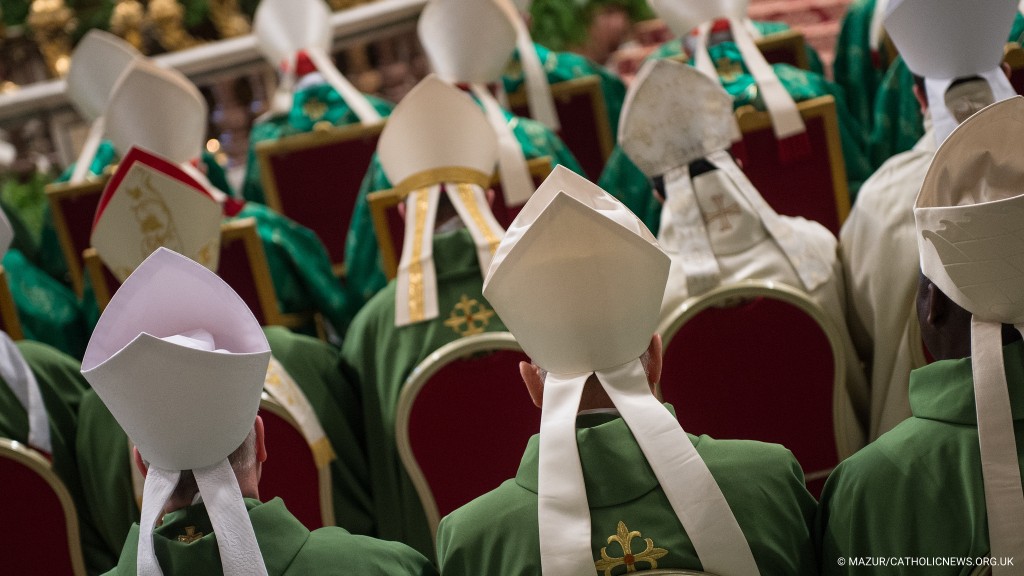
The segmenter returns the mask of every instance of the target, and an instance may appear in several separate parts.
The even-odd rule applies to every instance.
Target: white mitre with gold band
[[[66,81],[69,100],[82,117],[91,124],[89,132],[77,159],[70,183],[76,184],[84,180],[103,137],[105,128],[105,114],[111,94],[118,80],[130,64],[143,56],[124,40],[110,33],[92,28],[76,46],[72,54],[70,67]]]
[[[1024,332],[1024,199],[1024,171],[1019,144],[1024,133],[1024,98],[1018,96],[985,108],[961,124],[937,150],[914,206],[922,271],[946,296],[971,313],[971,354],[983,480],[991,557],[1024,558],[1024,498],[1002,350],[1001,324],[1011,324]],[[1017,574],[1014,570],[993,566],[992,575]]]
[[[746,15],[749,0],[648,0],[650,7],[667,24],[674,34],[682,38],[696,29],[694,56],[694,67],[719,82],[717,70],[708,53],[707,44],[711,26],[716,19],[728,19],[733,39],[746,67],[754,79],[765,106],[772,120],[773,131],[780,144],[780,152],[784,156],[799,153],[800,149],[810,145],[805,136],[806,128],[796,104],[756,45],[753,25]],[[737,127],[732,139],[737,140],[739,135]]]
[[[278,92],[274,97],[272,104],[274,111],[280,113],[287,112],[291,107],[295,78],[297,55],[304,50],[317,70],[349,106],[362,124],[375,124],[383,119],[366,97],[341,74],[329,56],[333,38],[330,20],[331,8],[322,0],[261,0],[254,15],[253,31],[259,48],[271,65],[277,67],[283,62],[287,64]]]
[[[556,132],[560,128],[560,123],[545,69],[537,53],[528,27],[523,15],[528,12],[531,2],[522,0],[493,0],[507,12],[516,29],[516,46],[523,75],[523,79],[531,117],[543,123]]]
[[[499,150],[498,161],[503,193],[506,207],[518,207],[525,203],[535,189],[523,151],[510,126],[504,111],[488,89],[487,85],[498,81],[516,47],[517,38],[514,15],[498,3],[506,0],[428,0],[418,22],[419,38],[434,70],[441,79],[452,84],[468,84],[471,92],[479,101],[498,138]]]
[[[656,60],[645,63],[628,91],[620,120],[619,143],[626,154],[648,178],[663,176],[665,199],[659,231],[659,243],[672,258],[674,272],[669,278],[685,277],[687,295],[697,296],[717,286],[721,278],[716,255],[739,252],[769,234],[795,269],[806,291],[811,292],[830,278],[832,255],[818,253],[819,247],[806,243],[766,202],[729,154],[732,99],[719,83],[687,65],[669,60]],[[691,179],[689,163],[703,158],[717,170]],[[724,225],[714,222],[722,217]]]
[[[1006,40],[1011,30],[1018,7],[1017,0],[981,0],[967,5],[959,0],[890,0],[884,22],[885,29],[912,73],[925,78],[925,86],[937,143],[941,144],[963,118],[976,110],[977,104],[965,114],[959,114],[949,106],[958,107],[957,103],[948,101],[947,91],[955,80],[977,76],[986,81],[991,91],[991,98],[985,98],[980,106],[1013,97],[1016,93],[1001,67]]]
[[[52,454],[52,447],[48,415],[37,380],[20,351],[10,337],[4,332],[0,330],[0,376],[10,389],[27,414],[29,427],[27,440],[30,446],[48,454]],[[14,231],[4,212],[0,209],[0,260],[5,255],[14,238]]]
[[[162,574],[153,545],[153,530],[183,470],[192,470],[218,540],[222,566],[226,575],[267,574],[238,483],[227,457],[238,447],[252,430],[271,353],[265,335],[243,300],[220,277],[198,264],[168,249],[160,249],[139,266],[119,289],[100,318],[82,361],[82,373],[150,465],[145,481],[138,545],[138,574]]]
[[[548,177],[511,225],[494,258],[482,291],[535,364],[548,371],[543,393],[538,474],[538,518],[542,571],[545,576],[594,574],[590,515],[576,438],[576,417],[585,383],[591,375],[595,375],[632,432],[707,571],[719,574],[758,574],[747,540],[713,477],[676,419],[651,393],[641,357],[656,328],[670,263],[647,228],[626,207],[595,185],[559,165]]]
[[[487,270],[494,252],[504,232],[491,212],[485,191],[491,179],[498,153],[494,131],[484,115],[468,95],[431,74],[409,92],[394,110],[378,141],[378,156],[386,176],[405,197],[405,236],[396,281],[395,325],[402,326],[436,318],[438,314],[437,282],[432,250],[435,219],[442,192],[446,194],[473,238],[482,272]]]

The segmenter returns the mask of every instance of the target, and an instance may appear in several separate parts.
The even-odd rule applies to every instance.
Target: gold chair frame
[[[829,342],[833,358],[833,435],[838,457],[841,461],[853,454],[857,448],[846,444],[847,434],[841,416],[849,400],[846,391],[846,369],[848,360],[844,353],[841,331],[818,304],[814,302],[802,291],[777,281],[753,280],[744,280],[732,284],[720,286],[702,295],[688,298],[675,309],[664,315],[657,332],[662,335],[666,350],[673,338],[684,325],[704,310],[715,307],[728,307],[742,301],[760,297],[775,299],[792,305],[811,317],[821,328]],[[809,472],[804,479],[809,482],[827,477],[831,470]],[[656,388],[656,396],[662,397],[660,381]]]
[[[1008,42],[1004,48],[1004,53],[1003,62],[1008,65],[1012,72],[1013,71],[1024,68],[1024,49],[1016,42]]]
[[[820,118],[823,122],[831,174],[833,182],[833,193],[836,204],[838,222],[840,228],[848,216],[851,208],[847,179],[835,102],[832,96],[826,95],[796,103],[804,121]],[[735,114],[742,134],[756,131],[770,129],[772,125],[771,115],[766,111],[761,111],[750,105],[745,105],[736,110]]]
[[[602,154],[602,160],[606,162],[614,149],[615,144],[608,118],[607,106],[601,89],[600,78],[596,75],[588,75],[555,83],[550,85],[551,94],[555,101],[564,103],[581,94],[588,94],[591,99],[592,107],[595,116],[593,120],[597,128],[599,143]],[[528,99],[524,84],[516,92],[508,94],[508,100],[510,108],[522,108],[528,106]]]
[[[0,265],[0,318],[2,318],[6,333],[13,340],[20,340],[24,339],[24,333],[22,329],[20,321],[7,278],[5,269]]]
[[[398,263],[398,251],[393,242],[390,234],[387,211],[402,202],[408,193],[402,193],[392,189],[370,192],[366,198],[369,206],[380,255],[383,271],[387,279],[391,280],[397,275]],[[544,179],[553,169],[551,156],[543,156],[528,160],[528,168],[532,177],[536,179]],[[491,181],[492,187],[500,182],[500,175],[496,172]]]
[[[69,272],[73,288],[77,295],[81,298],[84,286],[84,265],[78,248],[74,245],[62,207],[62,200],[87,195],[101,195],[109,177],[105,176],[100,178],[73,185],[65,183],[51,184],[44,189],[48,201],[53,222],[64,258]]]
[[[45,458],[29,447],[23,444],[12,440],[0,438],[0,458],[7,458],[22,464],[45,481],[57,496],[65,515],[65,526],[68,542],[69,554],[74,576],[85,576],[86,572],[80,537],[77,512],[73,501],[68,490],[62,481],[53,470],[51,465]]]
[[[460,338],[441,347],[422,360],[404,382],[398,401],[396,412],[396,446],[402,463],[414,486],[424,509],[432,537],[436,544],[436,534],[440,518],[437,506],[429,485],[413,454],[409,434],[409,420],[413,406],[418,395],[430,378],[445,366],[453,361],[483,352],[507,350],[522,351],[521,347],[512,334],[507,332],[490,332]]]
[[[336,526],[333,501],[332,475],[329,464],[318,468],[318,475],[320,511],[323,526]],[[285,407],[267,393],[263,391],[260,402],[260,410],[272,413],[287,422],[295,431],[301,435],[301,430],[298,424]]]
[[[789,29],[763,36],[754,40],[755,44],[763,54],[767,51],[774,51],[786,48],[793,52],[797,67],[804,70],[809,70],[810,66],[806,51],[806,39],[801,31],[793,29]],[[689,55],[685,53],[679,53],[668,58],[685,64],[689,62]]]
[[[318,123],[312,131],[286,136],[275,141],[269,140],[256,143],[255,152],[260,167],[260,178],[264,193],[266,205],[278,213],[288,216],[281,200],[281,194],[273,169],[272,158],[280,155],[301,152],[327,145],[379,136],[387,120],[371,125],[354,124],[342,126],[321,127]],[[337,277],[345,277],[345,262],[332,262],[332,269]]]
[[[314,315],[310,313],[284,313],[280,309],[263,246],[257,231],[255,219],[250,217],[223,222],[221,226],[222,243],[238,241],[243,242],[249,260],[252,266],[251,271],[265,325],[276,325],[292,328],[304,326],[314,319]],[[90,247],[83,251],[82,258],[89,276],[100,313],[104,310],[112,296],[108,289],[104,273],[105,265],[94,248]]]

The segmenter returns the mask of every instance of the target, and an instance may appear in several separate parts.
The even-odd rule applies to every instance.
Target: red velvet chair
[[[86,572],[80,542],[77,513],[68,491],[45,457],[25,445],[6,439],[0,439],[0,537],[4,552],[0,557],[0,574],[44,574],[85,576]]]
[[[294,419],[280,403],[264,392],[260,405],[260,414],[264,423],[268,460],[263,464],[260,485],[260,497],[265,501],[275,497],[282,497],[289,511],[310,530],[335,525],[331,474],[329,465],[318,467],[310,447]]]
[[[235,290],[250,308],[260,325],[277,325],[293,328],[302,327],[314,322],[314,313],[283,313],[280,308],[261,241],[257,233],[255,220],[250,217],[223,223],[221,229],[221,240],[218,275]],[[90,247],[83,251],[83,258],[100,312],[106,307],[120,283],[103,263],[94,249]]]
[[[531,401],[519,374],[518,362],[528,359],[510,333],[498,332],[468,336],[445,345],[432,354],[417,367],[404,384],[397,406],[396,423],[397,448],[405,469],[416,488],[425,511],[433,535],[441,517],[515,476],[529,438],[539,432],[541,411]]]
[[[1011,42],[1006,45],[1004,55],[1004,62],[1010,67],[1010,80],[1011,84],[1017,93],[1024,95],[1024,51],[1019,44],[1015,42]]]
[[[699,297],[691,298],[666,317],[659,329],[664,338],[665,358],[659,394],[676,408],[678,418],[687,432],[729,439],[749,439],[782,444],[792,451],[803,468],[808,488],[817,496],[831,470],[848,455],[841,447],[840,412],[845,398],[845,364],[838,329],[803,292],[775,282],[745,281],[734,285],[719,287]]]
[[[5,269],[0,265],[0,329],[4,332],[13,340],[20,340],[24,338],[24,334],[20,322],[17,311],[6,275]]]
[[[370,126],[356,125],[316,129],[312,132],[285,137],[277,141],[259,142],[256,147],[266,205],[315,232],[327,248],[336,275],[344,277],[344,258],[346,237],[361,183],[376,147],[384,122]]]
[[[397,206],[404,200],[404,196],[392,189],[372,192],[367,196],[380,253],[384,273],[389,280],[395,277],[400,259],[404,236],[404,222],[398,212]],[[494,202],[492,206],[492,212],[500,225],[507,228],[518,214],[522,206],[509,208],[505,204],[498,175],[492,179],[491,187],[494,191]],[[535,186],[539,186],[550,173],[552,169],[550,156],[530,159],[528,164]]]
[[[608,121],[607,108],[598,76],[590,75],[556,83],[550,86],[561,128],[558,134],[568,148],[579,162],[587,176],[594,181],[599,178],[614,147],[613,133]],[[518,91],[508,96],[511,111],[518,116],[529,117],[529,107],[525,88],[521,87]]]
[[[104,177],[97,180],[91,180],[79,185],[61,184],[52,184],[46,187],[46,194],[54,225],[65,261],[67,265],[72,285],[77,295],[81,296],[83,292],[83,266],[82,255],[84,250],[89,247],[93,221],[99,201],[108,178]]]
[[[780,214],[803,217],[820,223],[837,235],[850,210],[849,193],[834,100],[829,95],[797,103],[805,124],[810,144],[810,155],[783,163],[780,158],[778,142],[773,132],[770,114],[746,105],[735,112],[743,137],[742,141],[733,146],[733,153],[742,165],[743,171],[769,204]]]

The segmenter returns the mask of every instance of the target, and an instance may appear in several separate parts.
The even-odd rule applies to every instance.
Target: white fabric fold
[[[481,272],[484,276],[489,268],[493,256],[505,232],[493,215],[488,204],[485,191],[478,185],[467,183],[445,183],[444,188],[448,197],[473,239],[476,249]]]
[[[751,205],[765,227],[795,269],[806,291],[812,292],[828,280],[832,273],[830,262],[834,255],[820,253],[821,248],[806,241],[802,236],[795,233],[787,221],[781,217],[764,199],[726,151],[719,151],[706,156],[707,160],[726,174],[743,196]]]
[[[295,54],[293,54],[282,73],[277,87],[272,95],[269,110],[264,116],[275,116],[289,113],[293,103],[293,93],[295,89],[297,59]]]
[[[79,155],[76,160],[75,167],[69,180],[69,184],[74,185],[81,184],[89,174],[89,170],[103,138],[106,124],[105,120],[105,116],[99,116],[92,123]]]
[[[205,506],[215,533],[218,537],[218,547],[224,576],[260,576],[268,573],[235,475],[228,460],[224,460],[211,466],[193,471]]]
[[[937,145],[941,145],[959,124],[952,111],[944,105],[946,92],[956,79],[943,79],[925,78],[925,86],[928,102],[939,103],[929,107],[934,128],[934,132]],[[997,67],[991,70],[977,74],[990,85],[995,103],[1017,96],[1016,92],[1001,68]]]
[[[470,84],[470,90],[480,102],[488,119],[495,131],[498,138],[499,148],[498,162],[504,199],[507,207],[511,208],[523,205],[534,192],[535,188],[524,153],[509,124],[502,109],[486,87],[479,84]]]
[[[540,60],[531,37],[530,33],[522,19],[518,14],[512,14],[511,19],[516,30],[517,38],[517,47],[530,113],[532,118],[541,122],[554,131],[560,130],[560,124],[554,100],[543,64]]]
[[[888,5],[888,0],[875,0],[875,3],[870,22],[869,29],[869,47],[872,52],[877,52],[882,45],[882,40],[884,28],[883,25],[886,9]]]
[[[28,441],[29,445],[48,454],[52,454],[52,449],[48,414],[41,393],[37,379],[13,341],[5,332],[0,331],[0,376],[12,391],[25,410],[28,417],[29,428]]]
[[[1020,529],[1024,522],[1024,490],[1021,479],[1008,386],[1005,375],[1002,348],[1001,323],[981,321],[972,315],[971,332],[972,371],[973,375],[980,450],[990,546],[990,555],[994,558],[1024,558],[1024,532]],[[992,566],[993,576],[1002,576],[1021,573],[1020,567]],[[1024,324],[1016,326],[1024,335]]]
[[[338,93],[359,119],[360,123],[365,125],[378,123],[383,119],[366,97],[339,72],[327,54],[319,48],[309,47],[306,51],[310,59],[325,79]]]
[[[319,446],[325,445],[325,450],[332,461],[336,457],[316,414],[309,400],[295,381],[277,359],[271,356],[264,383],[264,388],[270,396],[280,403],[296,422],[301,433],[309,446],[313,449],[317,459],[317,466],[322,467],[328,463],[321,460],[317,452]]]
[[[179,471],[165,470],[151,465],[148,470],[144,485],[141,514],[139,525],[139,540],[137,548],[137,576],[163,576],[163,572],[156,557],[154,545],[154,529],[158,520],[162,518],[164,506],[177,485],[180,475]]]
[[[661,212],[658,241],[664,250],[674,259],[678,260],[686,276],[687,294],[691,296],[698,296],[720,285],[721,273],[711,245],[704,220],[693,187],[688,166],[681,166],[664,174],[665,203]]]
[[[395,326],[399,327],[438,317],[436,273],[433,257],[433,234],[441,187],[438,183],[429,187],[416,190],[409,194],[405,201],[405,232],[401,259],[398,268],[396,280],[396,295]]]

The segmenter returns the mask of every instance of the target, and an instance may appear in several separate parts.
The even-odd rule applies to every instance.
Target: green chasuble
[[[841,142],[850,192],[852,200],[863,181],[872,173],[860,127],[847,111],[842,89],[822,76],[784,64],[774,64],[773,69],[788,93],[798,102],[829,94],[835,99]],[[649,229],[656,234],[659,226],[661,206],[653,197],[651,183],[620,149],[616,146],[598,183],[603,188],[621,201],[646,223]],[[763,110],[756,84],[746,68],[734,43],[722,42],[709,48],[710,57],[716,64],[723,87],[733,97],[735,109],[750,104]]]
[[[372,504],[369,495],[368,472],[364,454],[360,409],[354,390],[337,368],[337,351],[332,347],[311,337],[294,334],[282,327],[268,327],[263,329],[271,346],[272,354],[292,377],[308,399],[338,457],[331,465],[335,518],[338,525],[356,533],[373,534]],[[138,521],[140,513],[132,487],[129,440],[104,404],[94,392],[90,391],[83,397],[78,426],[77,450],[82,485],[89,511],[93,514],[105,549],[116,556],[122,547],[131,524]],[[275,456],[271,452],[268,462],[272,465]]]
[[[870,47],[870,28],[875,6],[875,0],[854,0],[849,6],[843,20],[836,46],[833,73],[835,81],[845,90],[849,112],[860,123],[866,138],[872,133],[874,124],[874,105],[876,94],[882,84],[886,71],[886,63],[890,57],[885,43],[881,41],[878,51],[873,53]]]
[[[287,510],[283,501],[277,497],[264,503],[246,497],[245,503],[268,574],[272,576],[309,575],[428,576],[437,572],[424,557],[402,544],[353,535],[339,527],[327,527],[310,532]],[[222,571],[217,538],[204,505],[200,503],[165,514],[162,525],[154,531],[154,547],[157,558],[165,574],[186,574],[190,576],[219,575]],[[136,575],[139,526],[133,523],[116,567],[108,574],[130,576]]]
[[[971,363],[970,358],[935,362],[911,372],[909,390],[912,416],[843,462],[833,471],[822,493],[817,522],[823,574],[909,574],[910,569],[897,566],[866,568],[839,564],[840,557],[877,557],[976,558],[990,553]],[[1024,343],[1014,342],[1003,349],[1019,464],[1024,458]],[[971,567],[921,568],[920,573],[939,575],[968,575]]]
[[[876,168],[893,155],[909,150],[914,146],[924,133],[923,121],[919,103],[913,93],[914,82],[912,73],[901,58],[897,57],[886,72],[874,98],[873,123],[870,133],[869,148],[872,164]],[[1024,42],[1024,17],[1018,10],[1007,42]]]
[[[617,138],[618,123],[626,88],[620,78],[606,68],[600,66],[583,56],[572,52],[555,52],[535,43],[534,46],[547,76],[549,85],[574,79],[593,75],[598,76],[613,140]],[[508,93],[513,93],[520,89],[523,84],[523,73],[517,51],[502,78],[504,90]]]
[[[341,351],[343,364],[360,388],[366,429],[367,458],[370,466],[374,504],[379,537],[405,542],[429,556],[433,556],[433,545],[424,513],[415,489],[405,473],[396,450],[395,439],[395,411],[403,384],[414,368],[431,353],[442,346],[463,336],[490,331],[504,331],[505,327],[482,296],[483,282],[474,244],[467,230],[462,230],[435,235],[433,251],[437,275],[439,315],[436,319],[395,328],[395,281],[390,282],[356,315]]]
[[[644,455],[623,419],[613,414],[592,414],[578,417],[577,440],[591,515],[592,547],[596,573],[608,576],[657,568],[701,570],[703,566]],[[727,440],[688,436],[716,480],[747,540],[762,576],[789,576],[818,574],[811,532],[815,507],[814,499],[805,489],[802,471],[792,454],[782,446],[749,441]],[[516,477],[447,516],[439,525],[437,547],[442,575],[500,574],[504,576],[535,576],[541,573],[538,519],[538,484],[539,434],[530,439]]]
[[[87,508],[76,459],[76,430],[81,399],[89,388],[80,371],[80,364],[74,359],[42,343],[25,340],[15,343],[37,381],[49,419],[53,470],[60,477],[74,501],[78,516],[82,550],[87,569],[92,574],[108,569],[116,560],[116,552],[104,548],[92,516]],[[29,425],[27,413],[6,383],[0,380],[0,436],[28,444]]]
[[[319,83],[298,90],[294,95],[292,107],[288,114],[274,117],[254,125],[250,131],[249,146],[245,175],[242,187],[242,195],[246,200],[264,203],[265,199],[260,176],[260,168],[255,151],[257,142],[275,140],[292,135],[310,132],[316,124],[327,122],[335,126],[343,126],[358,123],[358,118],[348,105],[329,84]],[[392,108],[391,104],[373,96],[366,96],[382,117],[388,116]]]
[[[345,251],[348,314],[352,315],[387,283],[379,259],[379,250],[368,203],[366,197],[370,192],[389,189],[393,186],[384,173],[375,154],[361,186],[347,236]],[[552,159],[552,166],[560,164],[582,175],[583,171],[576,159],[556,134],[540,122],[528,118],[516,117],[506,110],[505,114],[516,138],[520,144],[527,160],[547,156]]]

